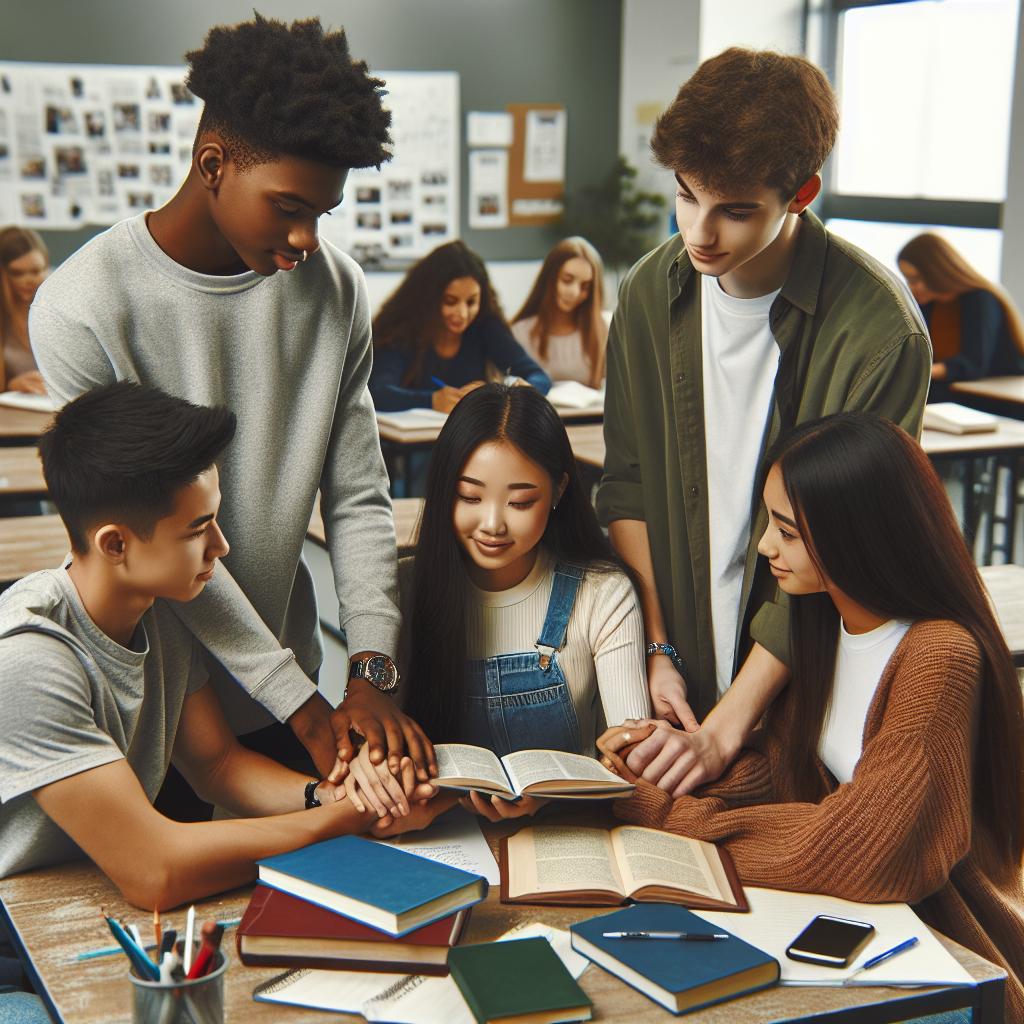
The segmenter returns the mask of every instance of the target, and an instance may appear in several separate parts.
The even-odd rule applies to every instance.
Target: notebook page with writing
[[[973,985],[973,980],[967,972],[946,950],[909,906],[903,903],[865,904],[822,895],[789,892],[745,886],[751,913],[742,915],[701,910],[698,915],[712,924],[726,929],[777,959],[782,969],[780,985],[841,985],[867,960],[912,937],[918,937],[917,946],[857,976],[853,984],[876,986]],[[850,966],[842,970],[791,960],[786,955],[786,948],[819,913],[872,923],[876,933]]]

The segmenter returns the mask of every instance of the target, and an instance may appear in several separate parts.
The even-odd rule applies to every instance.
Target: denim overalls
[[[584,570],[576,566],[557,563],[544,623],[534,651],[501,655],[467,662],[467,700],[462,741],[489,748],[499,757],[521,749],[542,748],[578,753],[581,745],[580,730],[567,684],[558,663],[557,652],[564,644],[567,627]]]

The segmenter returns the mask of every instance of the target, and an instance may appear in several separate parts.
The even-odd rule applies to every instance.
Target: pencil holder
[[[165,984],[140,978],[133,971],[129,975],[133,988],[133,1024],[222,1024],[224,1017],[224,976],[228,963],[227,956],[218,950],[212,971],[200,978]]]

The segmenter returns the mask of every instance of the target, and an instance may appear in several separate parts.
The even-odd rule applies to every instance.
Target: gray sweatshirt
[[[398,634],[394,525],[372,402],[367,389],[372,356],[368,302],[361,268],[328,242],[296,269],[266,278],[252,272],[226,277],[198,274],[174,262],[156,245],[140,213],[96,237],[66,261],[41,287],[30,310],[30,340],[50,393],[64,402],[93,387],[128,377],[197,403],[227,405],[238,417],[238,433],[219,463],[223,500],[219,520],[232,548],[225,566],[195,601],[173,607],[215,660],[209,668],[234,731],[242,734],[272,721],[254,698],[282,722],[314,692],[308,676],[317,671],[323,656],[311,575],[300,554],[318,488],[341,613],[340,622],[352,651],[377,650],[394,655]]]

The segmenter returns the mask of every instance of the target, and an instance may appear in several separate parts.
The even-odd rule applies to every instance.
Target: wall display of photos
[[[67,229],[90,225],[109,225],[128,215],[163,204],[173,195],[189,169],[193,139],[203,104],[184,87],[184,67],[148,67],[0,62],[0,224],[15,223],[46,229]]]
[[[202,102],[184,87],[185,68],[0,62],[0,224],[16,223],[44,229],[70,229],[90,225],[106,226],[140,211],[158,207],[170,199],[188,173]],[[386,81],[385,105],[392,111],[393,159],[380,167],[351,171],[342,205],[320,221],[321,234],[363,263],[417,258],[459,234],[459,76],[451,72],[372,72]]]

